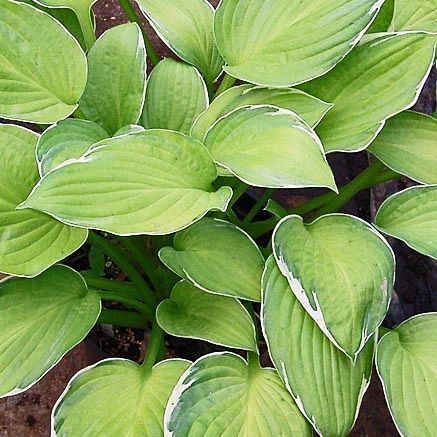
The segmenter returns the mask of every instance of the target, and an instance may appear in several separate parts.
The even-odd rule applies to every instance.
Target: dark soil
[[[50,413],[54,403],[65,387],[68,381],[78,370],[108,356],[123,357],[141,362],[145,348],[144,331],[103,325],[94,328],[88,339],[69,352],[59,364],[31,389],[24,394],[0,400],[0,437],[40,437],[49,435]],[[397,257],[397,269],[396,290],[385,325],[392,327],[414,314],[437,310],[437,263],[429,258],[421,256],[402,243],[391,240]],[[365,396],[357,423],[350,435],[356,437],[393,437],[398,435],[389,414],[378,378],[375,373],[371,385]],[[359,216],[369,221],[373,219],[377,206],[389,195],[411,184],[407,179],[398,182],[385,184],[373,190],[360,194],[345,206],[343,211]],[[338,184],[343,186],[361,172],[368,164],[369,158],[366,152],[355,154],[333,154],[329,156],[329,161],[334,170]],[[201,341],[166,337],[167,355],[194,360],[207,353],[224,349]],[[117,0],[99,0],[93,8],[97,18],[97,31],[99,35],[107,29],[127,20]],[[296,206],[324,190],[309,189],[305,190],[278,190],[275,198],[287,207]],[[431,114],[435,108],[435,72],[434,70],[414,110]],[[170,57],[175,55],[160,40],[144,19],[144,25],[160,55]],[[68,262],[80,270],[87,268],[88,258],[86,248],[71,256]],[[244,212],[262,190],[253,189],[240,206]],[[119,280],[126,279],[109,263],[106,267],[106,276]],[[262,362],[264,366],[272,366],[264,347]],[[215,7],[219,0],[210,0]]]

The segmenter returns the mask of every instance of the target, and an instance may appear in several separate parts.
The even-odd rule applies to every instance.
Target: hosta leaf
[[[214,10],[206,0],[160,0],[158,4],[155,0],[138,0],[139,5],[148,20],[164,42],[182,59],[198,68],[210,84],[214,82],[221,71],[223,61],[216,48],[213,33],[213,24]]]
[[[394,10],[395,0],[385,0],[376,18],[373,22],[371,26],[368,28],[367,33],[377,33],[384,32],[388,31],[393,18]]]
[[[368,385],[371,376],[374,345],[374,340],[370,340],[358,357],[355,365],[340,351],[332,344],[301,305],[292,292],[286,279],[279,270],[272,256],[268,261],[263,279],[262,326],[271,357],[278,371],[302,412],[321,436],[347,436],[355,422],[362,397]]]
[[[421,253],[437,259],[437,185],[429,186],[418,186],[407,189],[388,198],[381,206],[375,219],[376,225],[385,233],[401,240],[414,249]]]
[[[281,272],[286,276],[292,290],[302,305],[319,326],[325,335],[341,350],[354,360],[358,354],[382,322],[387,311],[393,287],[395,258],[392,251],[384,238],[365,222],[355,217],[341,214],[333,214],[321,217],[310,224],[305,224],[300,216],[288,216],[279,223],[274,232],[273,239],[273,252]]]
[[[205,144],[216,162],[232,172],[240,179],[251,185],[264,187],[279,188],[326,187],[337,190],[332,172],[325,158],[322,145],[314,132],[294,112],[271,106],[258,106],[250,107],[246,106],[235,110],[222,118],[209,130],[205,140]]]
[[[233,224],[216,219],[206,218],[178,234],[174,237],[174,247],[166,247],[160,250],[159,257],[163,263],[181,277],[193,282],[196,286],[206,291],[227,296],[233,296],[255,301],[260,301],[261,295],[261,278],[264,265],[264,259],[254,241],[245,233]]]
[[[384,125],[385,120],[410,107],[416,102],[434,60],[435,45],[437,37],[418,33],[408,34],[388,34],[374,38],[354,49],[348,57],[327,75],[303,86],[304,90],[334,104],[333,108],[323,119],[316,130],[327,152],[340,151],[352,152],[364,149],[370,144]]]
[[[36,149],[36,155],[40,170],[42,176],[63,162],[73,158],[78,158],[90,148],[94,144],[104,139],[108,138],[109,134],[105,130],[95,123],[86,120],[74,119],[67,119],[59,122],[47,129],[39,138]]]
[[[421,183],[437,183],[437,120],[432,117],[422,114],[408,111],[397,115],[386,122],[385,126],[374,142],[371,145],[368,150],[376,156],[389,167],[395,171],[403,174]]]
[[[52,436],[83,436],[87,435],[111,437],[128,436],[137,437],[141,436],[152,437],[163,435],[163,419],[165,407],[172,390],[181,375],[190,365],[189,361],[177,359],[166,360],[155,365],[149,373],[132,361],[120,359],[108,359],[100,362],[77,373],[69,383],[67,389],[58,401],[54,408],[52,424]]]
[[[231,188],[226,187],[214,192],[211,184],[217,177],[214,164],[206,149],[198,142],[189,140],[184,134],[162,130],[151,130],[133,135],[126,135],[113,138],[94,148],[78,160],[72,162],[45,175],[21,207],[42,210],[64,222],[79,226],[98,229],[120,235],[143,234],[164,234],[171,233],[186,227],[203,216],[210,210],[225,210],[232,194]]]
[[[236,354],[226,352],[211,354],[200,358],[182,375],[171,396],[165,414],[164,423],[166,435],[175,437],[217,435],[225,437],[237,436],[244,437],[287,436],[297,436],[302,437],[311,436],[310,426],[303,417],[275,371],[271,369],[261,369],[255,362],[247,365],[246,361]]]
[[[323,117],[330,109],[332,105],[296,89],[279,89],[255,87],[251,85],[246,84],[231,88],[217,97],[211,104],[196,120],[191,131],[191,135],[198,140],[203,141],[209,129],[218,119],[237,108],[249,105],[272,105],[288,109],[296,113],[308,124],[313,127],[318,124]]]
[[[78,42],[54,19],[49,15],[29,5],[5,0],[0,0],[0,45],[2,49],[0,63],[0,116],[12,119],[49,124],[65,118],[75,110],[80,97],[84,90],[87,76],[86,58]]]
[[[144,126],[131,124],[126,126],[125,126],[120,129],[116,132],[115,131],[114,137],[118,136],[135,134],[140,132],[144,132],[145,130]]]
[[[66,257],[80,247],[86,241],[88,231],[64,225],[51,217],[38,211],[26,210],[16,210],[17,206],[26,199],[39,178],[34,152],[38,139],[38,135],[26,129],[13,125],[0,125],[0,191],[0,272],[19,276],[35,276],[53,264]]]
[[[396,0],[395,4],[393,20],[391,24],[392,29],[396,31],[418,31],[437,32],[437,0]]]
[[[184,63],[178,62],[172,59],[166,59],[158,63],[153,70],[148,81],[147,86],[145,105],[142,118],[143,123],[146,128],[161,128],[188,133],[194,121],[201,112],[205,110],[208,105],[208,94],[205,83],[196,68]]]
[[[146,55],[144,43],[140,28],[136,23],[127,23],[107,30],[97,41],[93,46],[88,55],[89,75],[86,87],[80,102],[80,108],[88,119],[99,124],[111,135],[124,126],[130,124],[135,124],[139,121],[144,101],[146,72],[145,67],[145,59]]]
[[[80,275],[68,267],[58,265],[51,268],[37,277],[32,279],[8,278],[0,282],[0,397],[19,393],[31,387],[61,359],[63,355],[71,349],[85,337],[94,325],[100,313],[100,299],[97,293],[88,291],[85,283]]]
[[[156,316],[159,324],[167,333],[178,337],[195,338],[208,341],[217,344],[238,349],[257,351],[257,346],[255,328],[251,316],[240,302],[234,298],[216,295],[203,291],[183,279],[173,287],[170,299],[163,300],[158,307]]]
[[[214,29],[217,46],[226,62],[225,71],[233,76],[246,81],[265,86],[285,87],[304,82],[324,74],[336,65],[352,48],[359,40],[376,15],[383,1],[379,0],[265,0],[258,2],[251,0],[222,0],[215,16]]]
[[[431,437],[435,435],[437,414],[437,313],[430,313],[416,316],[399,325],[396,329],[384,336],[378,344],[376,361],[378,372],[383,384],[384,390],[390,410],[397,428],[402,436],[416,436]]]

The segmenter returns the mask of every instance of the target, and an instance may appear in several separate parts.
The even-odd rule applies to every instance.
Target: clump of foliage
[[[53,436],[310,436],[313,429],[322,436],[345,436],[352,429],[375,362],[394,421],[402,436],[435,436],[437,419],[437,314],[416,315],[392,331],[381,328],[394,288],[395,257],[382,233],[402,240],[419,252],[437,259],[437,119],[408,110],[416,101],[435,60],[437,21],[436,0],[223,0],[215,11],[203,0],[137,0],[145,17],[180,60],[160,59],[139,25],[140,18],[127,0],[120,1],[131,22],[109,29],[96,41],[91,7],[95,0],[0,1],[0,117],[41,125],[42,135],[15,124],[0,124],[0,271],[11,276],[0,282],[0,396],[14,395],[31,387],[99,322],[143,328],[150,339],[142,365],[123,359],[107,359],[76,374],[53,410]],[[419,184],[385,200],[372,224],[337,211],[358,192],[405,174]],[[177,358],[165,359],[164,334],[202,340],[240,351],[208,354],[193,363]],[[339,189],[325,155],[334,152],[353,153],[367,149],[373,156],[370,166],[349,183]],[[328,192],[287,210],[271,199],[275,189],[323,187]],[[78,272],[59,263],[86,243],[90,249],[90,270]],[[251,210],[242,215],[234,207],[250,186],[266,189]],[[121,283],[104,277],[103,265],[109,258],[129,279]],[[265,343],[275,368],[262,368],[258,355]],[[107,301],[118,302],[121,310],[104,308]],[[146,79],[147,56],[154,68]]]

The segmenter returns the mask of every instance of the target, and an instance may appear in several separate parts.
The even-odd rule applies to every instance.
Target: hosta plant
[[[437,420],[437,313],[418,315],[390,331],[382,328],[395,284],[395,256],[384,236],[396,237],[423,254],[437,259],[437,119],[407,110],[414,105],[434,63],[437,40],[437,4],[436,0],[224,0],[215,9],[204,0],[138,0],[139,9],[176,58],[161,59],[139,24],[141,18],[128,0],[119,1],[131,22],[109,29],[96,40],[91,0],[0,0],[0,116],[8,122],[0,125],[0,271],[7,275],[0,284],[0,396],[10,396],[30,388],[99,323],[144,329],[148,342],[142,364],[112,357],[76,374],[52,410],[52,436],[263,436],[346,436],[353,426],[372,374],[381,379],[393,419],[401,436],[435,437]],[[386,199],[372,223],[340,212],[344,204],[361,191],[405,175],[415,185]],[[339,187],[326,156],[333,152],[354,152],[369,151],[370,165],[350,183]],[[193,362],[166,355],[164,336],[198,339],[224,347]],[[318,187],[322,194],[288,210],[272,199],[278,190]],[[121,282],[105,278],[101,262],[111,261],[129,280]],[[82,247],[89,256],[89,267],[82,271],[67,257]],[[260,355],[270,356],[272,365],[261,365]],[[247,193],[259,196],[248,208]]]

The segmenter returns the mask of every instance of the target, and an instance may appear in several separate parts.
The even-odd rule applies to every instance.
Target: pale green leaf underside
[[[153,0],[138,0],[139,5],[150,23],[164,42],[182,59],[198,68],[210,84],[214,82],[221,71],[223,61],[216,48],[213,33],[213,22],[214,10],[206,0],[161,0],[157,2]]]
[[[94,144],[109,137],[108,133],[96,123],[85,120],[75,119],[68,119],[60,121],[43,132],[38,141],[36,149],[36,155],[39,166],[40,172],[42,176],[52,170],[60,164],[70,159],[77,159],[89,149]]]
[[[51,217],[38,211],[26,210],[16,210],[17,206],[26,199],[39,178],[34,152],[38,139],[38,135],[26,129],[13,125],[0,125],[0,191],[0,272],[19,276],[35,276],[50,266],[68,256],[84,243],[87,237],[87,231],[64,225]]]
[[[341,214],[332,214],[320,218],[308,225],[304,224],[302,218],[294,215],[283,219],[274,231],[273,240],[273,252],[282,273],[286,276],[295,295],[324,333],[335,345],[353,360],[384,319],[390,301],[394,279],[394,256],[387,242],[369,225],[363,221],[354,217]]]
[[[311,436],[311,430],[309,425],[300,413],[291,396],[283,385],[275,370],[249,367],[240,356],[226,352],[204,356],[197,361],[182,375],[171,396],[165,414],[164,423],[166,436],[181,437],[191,436],[256,437],[295,436],[304,437]]]
[[[432,258],[437,259],[437,185],[419,186],[410,188],[403,191],[392,196],[385,201],[380,208],[375,219],[376,224],[383,232],[401,240],[417,251]]]
[[[388,34],[376,37],[354,49],[348,57],[329,73],[321,78],[304,85],[302,89],[326,101],[332,102],[334,106],[323,119],[316,129],[327,152],[342,151],[351,152],[365,149],[371,143],[383,126],[385,120],[410,107],[415,103],[434,60],[435,45],[437,37],[425,34],[413,33],[411,34]]]
[[[147,128],[160,128],[178,131],[188,134],[194,121],[199,115],[203,111],[207,108],[209,102],[207,89],[203,79],[195,67],[170,59],[166,59],[158,63],[158,64],[153,70],[147,84],[146,98],[142,118],[143,125]]]
[[[0,47],[2,48],[0,62],[0,116],[11,119],[42,123],[53,123],[68,116],[75,110],[78,101],[84,90],[87,77],[87,67],[85,55],[76,40],[51,16],[27,4],[0,0]]]
[[[88,291],[85,283],[79,274],[67,267],[58,265],[51,268],[37,277],[31,279],[11,278],[0,281],[0,396],[12,395],[28,389],[56,364],[64,355],[85,337],[94,325],[100,313],[100,298],[96,293]]]
[[[189,361],[177,359],[163,361],[154,366],[148,375],[144,373],[144,369],[135,363],[127,360],[117,359],[108,359],[100,362],[96,365],[79,372],[70,382],[66,391],[56,405],[54,410],[53,431],[53,436],[94,436],[117,437],[123,436],[138,437],[154,437],[163,435],[163,419],[165,407],[172,390],[181,375],[190,365]]]
[[[182,280],[173,288],[170,299],[163,300],[158,307],[156,316],[159,324],[167,333],[179,337],[194,338],[208,341],[220,345],[238,349],[257,351],[255,328],[251,317],[245,308],[237,299],[208,293],[196,287],[187,281]]]
[[[368,150],[393,170],[421,183],[428,184],[437,184],[437,119],[424,114],[407,111],[400,114],[388,120],[383,129],[376,139],[371,145]]]
[[[378,345],[376,362],[379,375],[382,381],[389,408],[401,436],[435,437],[437,413],[437,313],[430,313],[416,316],[410,319],[382,338]]]
[[[191,131],[191,136],[201,141],[204,140],[210,127],[220,118],[230,112],[243,106],[252,105],[271,105],[284,108],[294,112],[300,116],[306,123],[312,127],[318,124],[325,114],[331,109],[332,105],[296,89],[279,89],[255,87],[251,85],[246,84],[231,88],[217,97],[211,104],[196,120]]]
[[[264,187],[279,188],[325,187],[337,190],[332,172],[325,158],[322,145],[312,129],[305,124],[296,114],[288,110],[270,106],[247,106],[235,110],[218,120],[209,131],[205,140],[205,144],[216,162],[229,170],[239,178],[251,185]]]
[[[347,436],[354,424],[363,394],[367,387],[371,375],[374,346],[374,339],[370,340],[353,365],[349,359],[331,343],[301,305],[292,292],[287,281],[278,268],[273,257],[268,259],[263,281],[262,326],[271,357],[280,375],[303,413],[322,436]]]
[[[93,46],[88,55],[89,75],[86,87],[80,102],[80,108],[88,119],[100,125],[111,135],[124,126],[138,123],[144,102],[146,74],[146,55],[144,43],[140,28],[136,23],[127,23],[107,30],[97,41]]]
[[[336,65],[354,46],[370,24],[381,6],[382,0],[264,0],[260,1],[246,0],[223,0],[216,13],[214,25],[215,36],[219,50],[226,62],[225,71],[237,78],[260,85],[280,87],[290,86],[307,81],[324,74]]]
[[[264,260],[258,248],[252,239],[235,225],[218,219],[205,218],[189,228],[177,234],[174,240],[174,247],[164,247],[158,254],[163,263],[181,277],[188,280],[208,292],[255,301],[261,301],[261,278],[264,265]]]
[[[395,4],[393,20],[390,27],[395,31],[418,31],[437,32],[437,0],[395,0]]]
[[[198,142],[189,140],[184,134],[162,130],[151,130],[131,135],[112,138],[88,152],[78,160],[46,174],[21,207],[37,209],[46,212],[64,222],[82,227],[98,229],[120,235],[143,234],[165,234],[174,232],[186,227],[203,216],[210,210],[225,210],[233,191],[228,186],[214,192],[211,184],[217,177],[214,164],[206,149]]]

